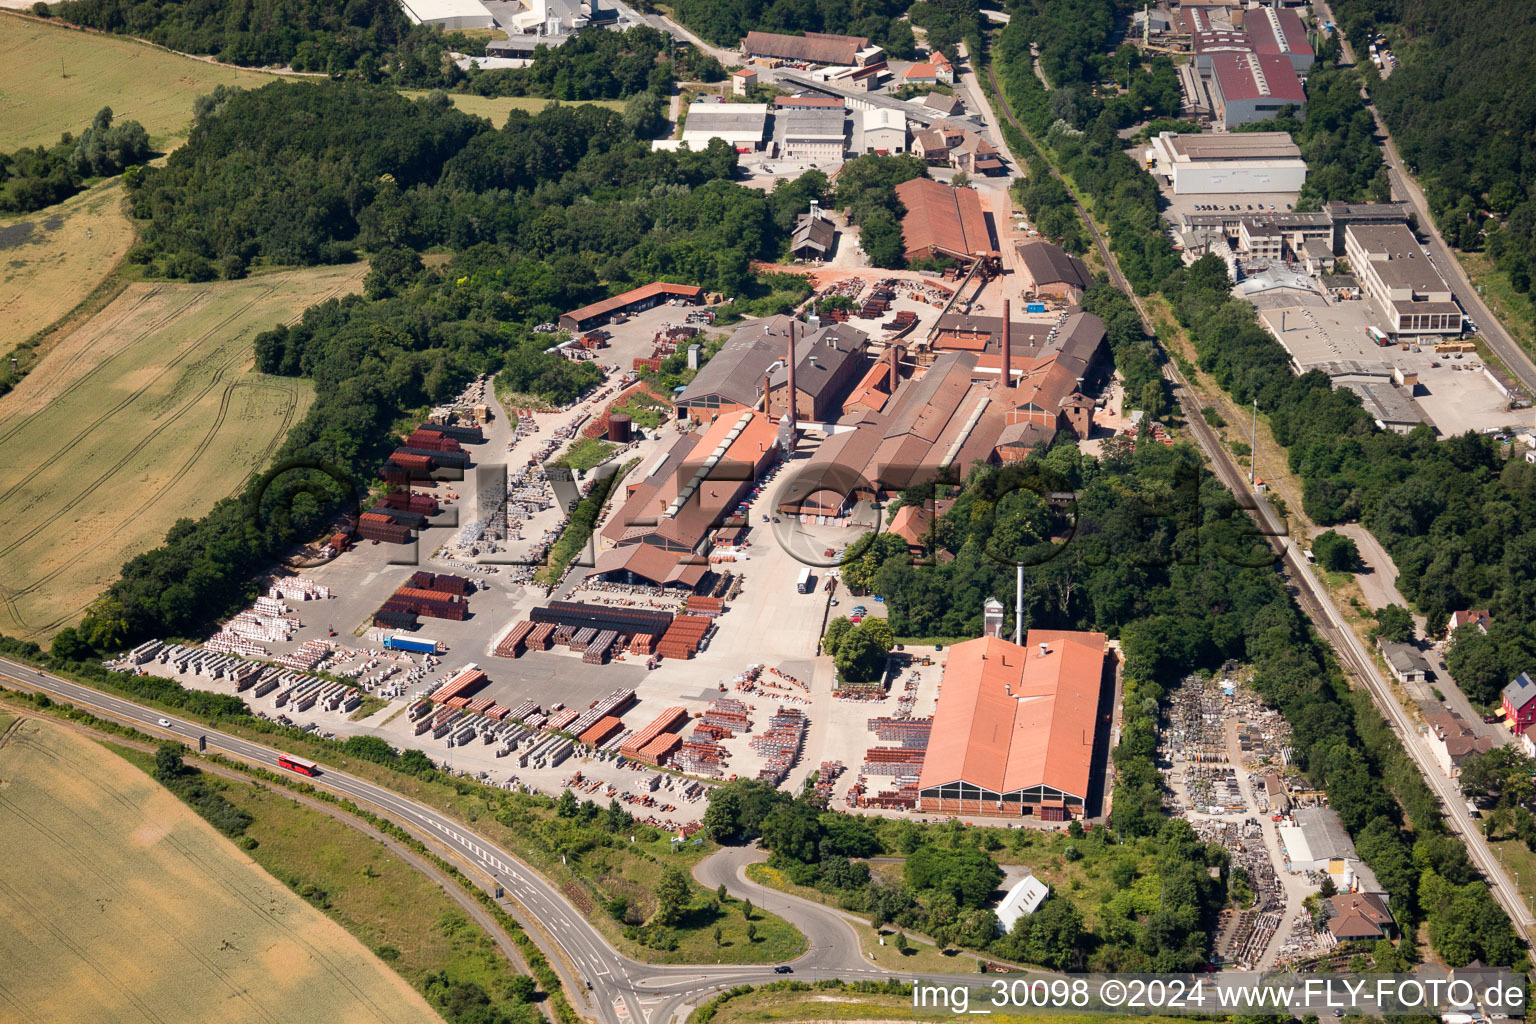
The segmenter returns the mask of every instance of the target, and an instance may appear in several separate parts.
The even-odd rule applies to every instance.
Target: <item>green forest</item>
[[[147,159],[151,154],[149,137],[140,123],[130,120],[115,123],[112,108],[103,108],[79,136],[66,133],[56,146],[24,148],[11,153],[0,153],[0,212],[32,212],[59,203],[80,191],[88,179],[112,176]]]
[[[1467,251],[1485,250],[1518,291],[1529,292],[1536,273],[1536,163],[1530,158],[1536,144],[1536,12],[1530,5],[1478,0],[1447,4],[1429,0],[1338,0],[1337,14],[1370,81],[1370,88],[1402,158],[1422,186],[1428,206],[1447,242]],[[1366,59],[1367,44],[1379,32],[1385,35],[1400,64],[1387,78],[1379,79]]]

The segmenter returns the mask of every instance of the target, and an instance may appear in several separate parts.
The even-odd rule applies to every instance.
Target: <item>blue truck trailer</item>
[[[415,638],[397,635],[387,635],[382,643],[386,650],[393,650],[419,653],[434,654],[438,652],[438,645],[436,641],[422,638]]]

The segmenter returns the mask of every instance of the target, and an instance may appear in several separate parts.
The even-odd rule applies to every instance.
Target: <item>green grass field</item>
[[[142,122],[157,149],[168,149],[183,138],[190,123],[194,98],[222,84],[257,87],[276,80],[278,76],[220,66],[124,38],[48,24],[0,11],[0,151],[56,142],[64,131],[80,133],[99,109],[110,105],[117,117]]]
[[[366,264],[267,274],[242,281],[205,284],[131,284],[116,300],[58,341],[0,406],[0,632],[41,640],[76,620],[131,556],[157,545],[177,518],[200,516],[261,468],[313,400],[308,383],[251,373],[253,337],[276,323],[295,320],[307,306],[358,289]]]
[[[575,470],[588,470],[600,464],[607,459],[616,446],[604,440],[584,437],[576,440],[556,462],[556,465],[562,466]]]
[[[1491,261],[1485,254],[1456,252],[1457,257],[1473,283],[1481,288],[1484,300],[1490,308],[1497,307],[1496,315],[1507,331],[1527,353],[1536,354],[1536,305],[1530,293],[1518,293],[1512,286],[1506,273],[1495,270]]]
[[[49,1024],[83,1021],[214,1021],[243,1024],[314,1020],[376,1024],[429,1024],[440,1020],[412,988],[348,933],[277,882],[170,793],[103,747],[64,726],[29,716],[0,744],[0,833],[5,836],[6,855],[0,858],[0,892],[5,892],[0,957],[5,966],[3,1019]]]
[[[777,1021],[816,1021],[919,1020],[936,1022],[956,1022],[975,1018],[960,1014],[948,1015],[930,1008],[915,1013],[912,996],[875,992],[857,992],[845,987],[822,987],[794,981],[776,983],[722,1002],[710,1020],[710,1024],[758,1024]],[[1051,1024],[1173,1024],[1180,1018],[1116,1015],[1013,1014],[992,1005],[994,979],[978,975],[968,982],[972,994],[967,1006],[971,1015],[985,1011],[984,1020],[1007,1022],[1050,1020]],[[698,1022],[702,1015],[695,1011],[688,1022]],[[986,997],[978,1003],[978,994]]]
[[[555,101],[543,98],[527,97],[486,97],[470,94],[450,93],[450,97],[456,108],[469,114],[486,118],[499,129],[505,122],[509,113],[515,109],[536,113]],[[624,100],[595,100],[580,102],[622,111],[624,106]],[[402,90],[402,94],[412,98],[418,98],[429,93],[425,90]]]
[[[454,983],[474,983],[491,996],[497,1008],[516,1011],[520,1004],[508,991],[516,972],[491,939],[436,883],[400,858],[382,842],[280,791],[255,782],[243,783],[204,773],[205,782],[255,819],[244,834],[256,843],[249,855],[265,870],[346,929],[421,992],[429,975],[441,971]],[[153,754],[108,745],[147,773],[154,769]]]

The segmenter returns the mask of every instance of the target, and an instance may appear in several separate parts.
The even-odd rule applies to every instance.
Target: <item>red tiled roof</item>
[[[1211,59],[1217,86],[1223,101],[1270,99],[1288,103],[1304,104],[1305,94],[1289,59],[1279,56],[1228,52],[1215,54]],[[1260,77],[1255,73],[1255,64],[1262,75],[1262,87]]]
[[[659,282],[650,284],[563,314],[579,323],[604,316],[623,309],[632,304],[658,296],[667,295],[682,297],[698,301],[702,299],[703,291],[701,287]]]
[[[896,186],[897,195],[907,211],[902,227],[907,252],[920,252],[931,248],[961,258],[994,257],[998,255],[977,191],[969,188],[954,188],[926,178],[915,178]]]
[[[919,786],[921,790],[961,781],[1001,794],[1043,785],[1086,800],[1106,652],[1106,636],[1101,633],[1031,630],[1023,647],[992,636],[956,644],[950,651]]]

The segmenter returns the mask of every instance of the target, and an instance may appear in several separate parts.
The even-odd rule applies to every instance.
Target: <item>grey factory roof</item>
[[[744,406],[751,406],[759,400],[759,386],[768,368],[787,354],[788,334],[793,318],[780,315],[750,323],[739,328],[702,368],[676,400],[681,405],[715,395]]]
[[[1411,289],[1415,294],[1451,291],[1440,273],[1423,253],[1420,244],[1408,227],[1400,223],[1373,223],[1369,224],[1350,224],[1346,230],[1365,253],[1376,258],[1370,260],[1371,268],[1387,287],[1402,287]]]
[[[1047,242],[1035,240],[1019,246],[1018,253],[1035,285],[1062,283],[1084,291],[1090,286],[1091,278],[1086,263],[1057,246]]]
[[[755,131],[761,135],[766,125],[768,108],[766,104],[744,103],[718,103],[697,101],[689,106],[684,127],[686,133],[717,131],[740,133]]]
[[[838,367],[848,360],[857,358],[868,342],[868,336],[863,332],[845,323],[834,323],[796,341],[796,388],[815,399],[834,379]],[[770,387],[777,387],[787,382],[788,373],[787,365],[781,363],[770,373]]]
[[[1353,391],[1361,397],[1364,410],[1383,426],[1392,425],[1412,426],[1424,422],[1424,416],[1415,404],[1397,388],[1388,383],[1374,383],[1362,381],[1344,381],[1340,385]]]
[[[1314,860],[1322,860],[1354,858],[1356,854],[1352,842],[1337,813],[1330,808],[1320,807],[1305,807],[1295,810],[1293,817],[1295,823],[1302,831]]]
[[[784,123],[784,139],[793,141],[812,140],[842,140],[845,136],[845,117],[842,109],[797,109],[791,108],[778,114],[776,118]]]
[[[1300,149],[1287,132],[1232,132],[1216,134],[1165,133],[1161,135],[1174,157],[1190,161],[1209,160],[1231,161],[1237,160],[1301,159]]]

